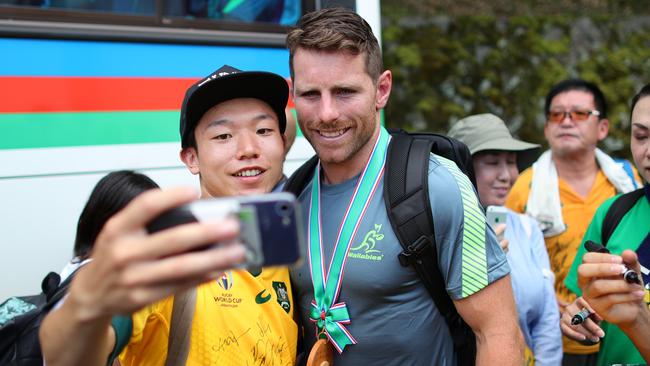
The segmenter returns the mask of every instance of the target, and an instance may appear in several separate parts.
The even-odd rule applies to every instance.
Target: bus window
[[[0,5],[7,5],[23,7],[29,7],[45,9],[53,9],[82,11],[116,13],[146,15],[156,15],[156,0],[0,0]]]
[[[113,24],[116,20],[123,24],[169,26],[180,28],[224,29],[284,33],[285,27],[295,25],[302,13],[313,5],[311,1],[299,0],[0,0],[0,9],[6,10],[22,18],[35,20],[73,22],[77,20],[83,22]],[[52,18],[56,14],[58,18]]]
[[[166,0],[166,15],[171,16],[178,16],[199,19],[205,19],[229,22],[258,23],[267,23],[285,25],[294,25],[301,14],[301,0],[187,0],[183,1],[171,0]]]

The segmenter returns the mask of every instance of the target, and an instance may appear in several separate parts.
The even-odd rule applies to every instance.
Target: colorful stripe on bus
[[[178,141],[178,113],[186,87],[226,63],[243,70],[262,70],[288,76],[288,51],[280,48],[239,47],[203,45],[155,44],[147,43],[0,38],[0,47],[4,54],[0,69],[0,149],[8,149],[170,142]]]

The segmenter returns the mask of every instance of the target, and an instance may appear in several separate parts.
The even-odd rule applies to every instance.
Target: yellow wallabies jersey
[[[281,267],[264,269],[257,277],[244,270],[227,271],[220,279],[202,285],[197,288],[196,305],[192,327],[187,365],[294,365],[296,356],[297,326],[293,318],[294,304],[290,286],[288,269]],[[122,366],[141,365],[152,365],[161,366],[165,364],[173,303],[173,296],[146,307],[132,316],[133,329],[129,343],[119,356]]]

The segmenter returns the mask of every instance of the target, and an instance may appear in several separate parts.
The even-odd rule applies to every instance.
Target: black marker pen
[[[638,274],[635,270],[627,268],[624,264],[622,269],[621,274],[625,281],[629,283],[633,283],[640,284],[641,282]],[[608,249],[600,244],[594,242],[590,240],[587,240],[584,245],[587,251],[591,252],[606,253],[611,253]]]
[[[592,315],[592,313],[588,310],[586,308],[582,308],[582,310],[578,313],[574,315],[573,316],[571,320],[571,325],[578,325],[583,323],[588,317]]]

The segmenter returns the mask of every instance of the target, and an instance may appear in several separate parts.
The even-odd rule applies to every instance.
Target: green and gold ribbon
[[[309,213],[308,242],[309,262],[315,298],[312,302],[310,312],[310,318],[316,325],[319,336],[326,336],[340,354],[346,346],[358,343],[344,325],[350,324],[350,316],[345,302],[337,302],[340,292],[348,252],[355,237],[364,215],[383,176],[387,150],[391,135],[381,126],[378,136],[370,156],[356,186],[340,225],[327,275],[324,270],[320,200],[320,161],[317,166],[312,182],[312,187]]]

